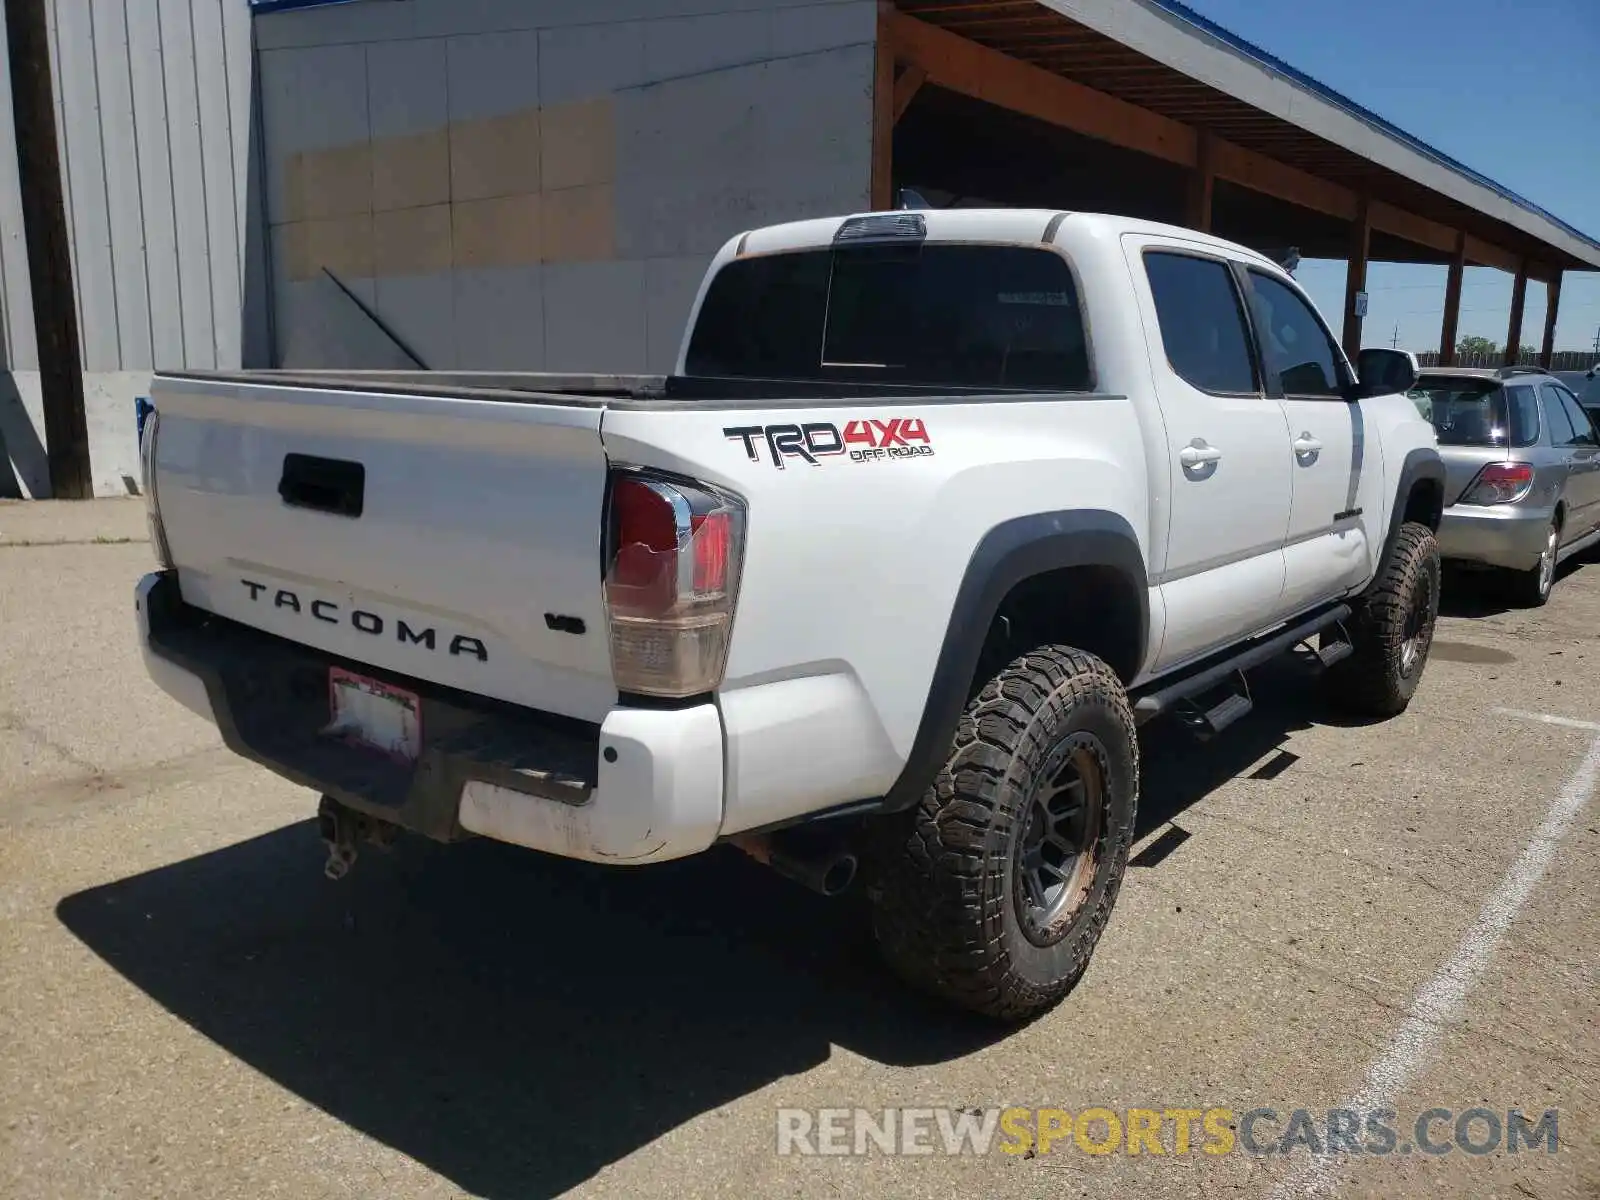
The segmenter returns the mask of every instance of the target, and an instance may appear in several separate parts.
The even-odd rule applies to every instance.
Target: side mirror
[[[1415,357],[1412,353],[1384,348],[1369,348],[1360,351],[1357,364],[1358,384],[1357,390],[1358,398],[1407,392],[1416,386],[1419,375],[1419,368]]]

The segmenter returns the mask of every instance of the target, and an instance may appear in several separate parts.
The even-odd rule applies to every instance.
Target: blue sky
[[[1384,0],[1185,0],[1187,5],[1550,212],[1593,238],[1600,239],[1600,0]],[[1369,312],[1362,331],[1366,345],[1390,344],[1398,328],[1401,349],[1437,349],[1446,268],[1374,263],[1368,270]],[[1512,287],[1510,275],[1490,268],[1467,268],[1459,333],[1505,341]],[[1556,349],[1592,348],[1600,322],[1600,273],[1568,273],[1558,313]],[[1296,273],[1336,328],[1343,305],[1346,267],[1343,262],[1309,261]],[[1529,282],[1522,342],[1538,345],[1547,308],[1544,285]]]

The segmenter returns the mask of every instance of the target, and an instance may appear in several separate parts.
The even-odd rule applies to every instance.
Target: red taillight
[[[608,579],[619,608],[637,615],[659,615],[670,609],[674,601],[678,548],[678,524],[671,496],[663,486],[640,478],[623,476],[615,481],[612,494],[614,525],[614,554]]]
[[[721,511],[693,519],[694,539],[694,565],[693,589],[697,596],[709,596],[726,591],[733,525],[732,513]]]
[[[1491,463],[1484,467],[1461,498],[1461,503],[1480,505],[1495,505],[1513,503],[1522,499],[1530,492],[1534,478],[1534,470],[1530,465],[1523,463]]]
[[[710,691],[720,683],[727,652],[742,543],[743,509],[738,500],[705,486],[638,471],[613,472],[605,584],[614,677],[620,690],[654,695],[685,696]]]

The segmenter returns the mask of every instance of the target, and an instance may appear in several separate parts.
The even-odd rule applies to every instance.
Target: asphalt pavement
[[[0,1194],[15,1197],[671,1197],[1395,1196],[1600,1197],[1600,565],[1566,568],[1546,609],[1514,611],[1454,576],[1426,678],[1408,713],[1379,725],[1342,723],[1322,702],[1311,666],[1286,659],[1262,675],[1255,713],[1208,746],[1167,725],[1147,729],[1139,842],[1111,925],[1081,986],[1056,1010],[1027,1028],[1004,1030],[952,1014],[906,993],[879,967],[856,900],[824,901],[729,851],[639,871],[588,867],[488,843],[364,853],[346,881],[325,880],[311,794],[229,755],[213,730],[148,683],[134,641],[132,585],[153,564],[138,502],[0,504]],[[998,1127],[986,1153],[947,1153],[940,1127],[963,1116]],[[1129,1153],[1133,1112],[1155,1115],[1157,1144]],[[1512,1112],[1528,1118],[1513,1152]]]

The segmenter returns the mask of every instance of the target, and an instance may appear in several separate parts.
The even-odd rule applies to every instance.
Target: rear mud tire
[[[1080,979],[1113,910],[1133,837],[1139,786],[1138,748],[1133,714],[1120,679],[1101,659],[1067,646],[1046,646],[1018,657],[991,679],[961,717],[947,761],[917,807],[882,819],[869,869],[875,937],[890,968],[914,987],[962,1008],[1008,1023],[1026,1022],[1055,1006]],[[1036,885],[1060,877],[1051,901]],[[1082,847],[1074,856],[1060,848],[1068,843]],[[1053,853],[1059,861],[1040,866]]]

